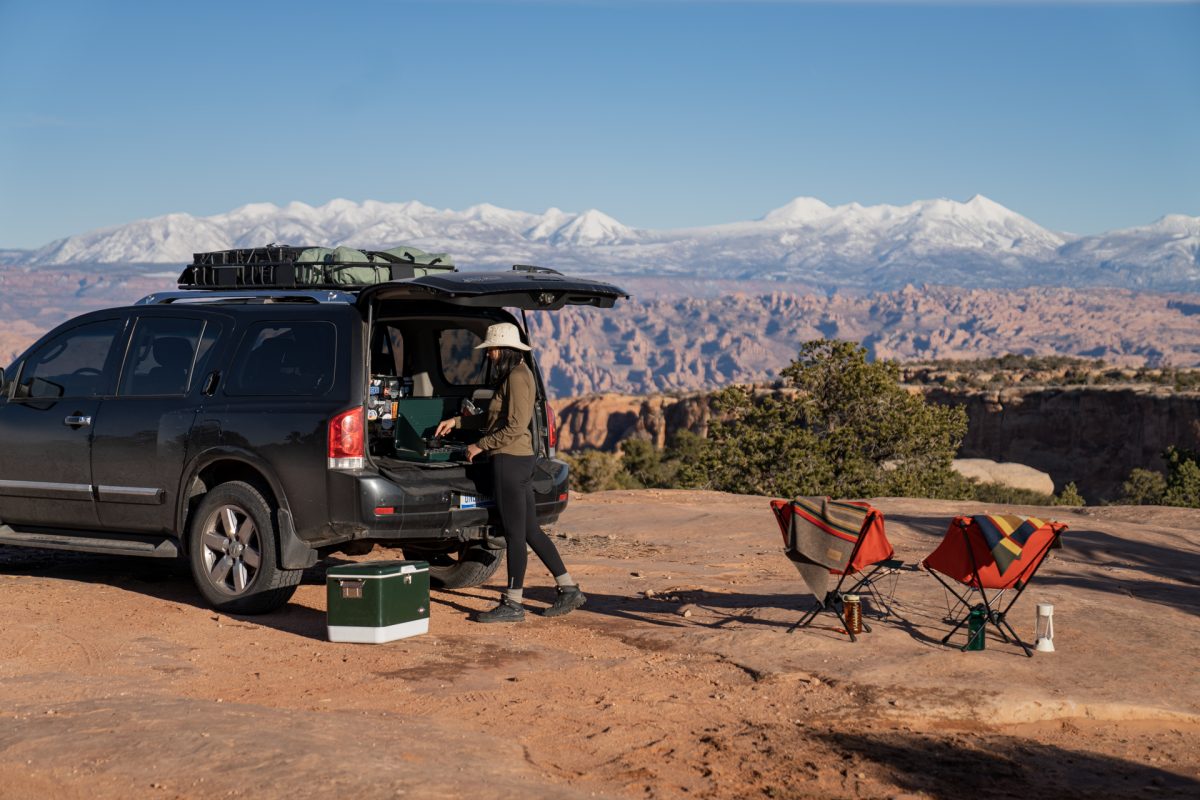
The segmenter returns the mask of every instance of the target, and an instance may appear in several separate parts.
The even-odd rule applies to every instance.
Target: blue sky
[[[867,204],[983,194],[1051,228],[1084,234],[1147,223],[1166,213],[1200,214],[1200,4],[977,3],[397,2],[75,2],[0,0],[0,247],[33,247],[72,233],[177,211],[206,215],[258,201],[411,200],[458,209],[481,201],[526,210],[598,208],[635,227],[675,227],[755,218],[799,195]]]

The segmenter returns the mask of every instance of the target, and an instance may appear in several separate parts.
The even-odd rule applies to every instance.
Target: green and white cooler
[[[327,611],[328,639],[333,642],[382,643],[426,633],[429,627],[429,564],[424,561],[378,561],[334,566],[327,570]]]

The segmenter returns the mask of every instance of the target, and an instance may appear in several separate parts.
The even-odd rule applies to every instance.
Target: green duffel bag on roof
[[[383,251],[365,251],[353,247],[340,246],[336,248],[312,247],[302,250],[295,259],[296,283],[303,285],[335,285],[362,286],[385,282],[397,277],[414,277],[455,270],[452,258],[447,253],[431,253],[409,246],[401,246]],[[408,267],[412,274],[396,275],[392,265]]]
[[[336,248],[308,248],[302,251],[296,259],[297,282],[315,285],[370,285],[391,280],[391,271],[383,258],[369,256],[359,249],[341,246]]]

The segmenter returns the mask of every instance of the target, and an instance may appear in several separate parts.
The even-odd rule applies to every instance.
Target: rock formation
[[[566,451],[588,449],[614,450],[621,441],[627,438],[644,438],[662,449],[669,437],[679,430],[687,430],[702,436],[706,435],[711,412],[707,395],[693,394],[680,396],[654,395],[644,397],[614,394],[602,394],[552,402],[558,421],[559,449]]]
[[[1164,469],[1161,453],[1170,445],[1200,449],[1200,395],[1152,387],[1009,388],[997,391],[932,388],[921,388],[934,403],[965,406],[968,416],[968,430],[959,454],[962,458],[1014,462],[1049,474],[1054,486],[1038,485],[1035,491],[1059,491],[1072,481],[1090,504],[1119,497],[1122,483],[1134,467]],[[624,438],[637,435],[661,446],[676,430],[685,429],[704,435],[711,415],[707,395],[693,394],[678,396],[597,395],[556,402],[562,450],[589,448],[612,449]]]
[[[930,401],[965,406],[970,423],[959,455],[1022,463],[1050,473],[1058,490],[1073,480],[1089,503],[1119,498],[1123,481],[1133,467],[1164,469],[1161,453],[1170,445],[1200,448],[1200,393],[1176,393],[1160,388],[1138,387],[1085,387],[1077,388],[1014,388],[991,391],[927,390]]]
[[[598,392],[666,393],[717,388],[728,384],[770,381],[795,357],[803,341],[821,338],[849,339],[863,343],[873,357],[904,361],[974,358],[1015,353],[1030,355],[1070,355],[1106,359],[1110,364],[1200,366],[1200,297],[1110,290],[1031,289],[1011,290],[972,290],[941,287],[908,287],[894,292],[871,294],[799,292],[731,293],[714,296],[673,296],[656,284],[649,299],[624,302],[612,309],[574,308],[528,316],[550,392],[560,398]]]
[[[974,458],[960,458],[953,461],[954,470],[965,477],[984,483],[992,483],[1045,494],[1054,494],[1054,481],[1049,474],[1023,464],[1008,462],[998,462],[990,459]]]

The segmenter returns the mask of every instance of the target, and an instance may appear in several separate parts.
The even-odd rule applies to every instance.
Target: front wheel
[[[431,583],[440,588],[455,589],[479,586],[496,573],[503,561],[503,551],[490,550],[478,542],[439,549],[409,546],[404,548],[405,558],[429,561]]]
[[[301,579],[303,571],[283,569],[277,566],[276,541],[272,510],[260,493],[249,484],[235,481],[221,484],[206,494],[193,515],[189,538],[189,560],[193,577],[200,592],[213,608],[227,613],[260,614],[277,609],[290,599]]]

